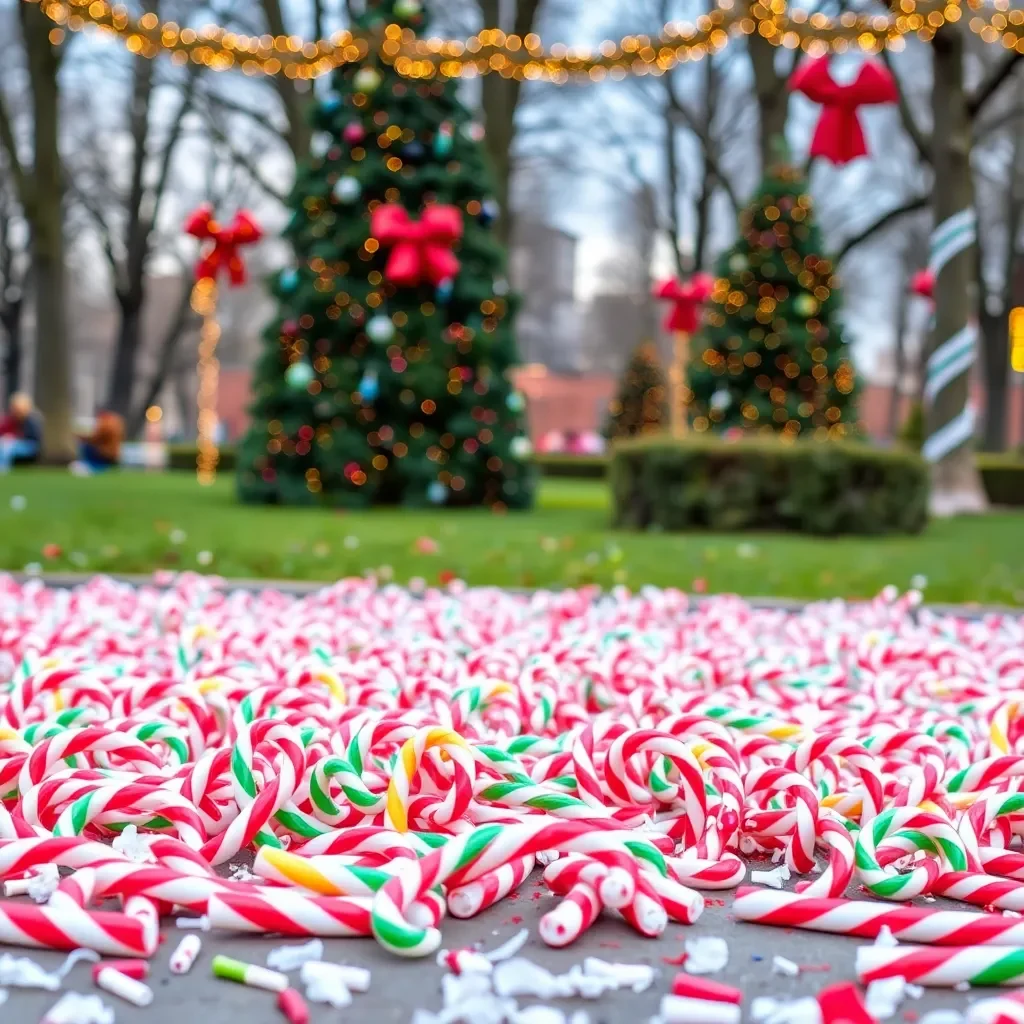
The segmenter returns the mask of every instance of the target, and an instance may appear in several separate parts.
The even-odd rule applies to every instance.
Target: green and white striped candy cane
[[[928,359],[923,395],[926,407],[932,406],[940,394],[969,372],[976,358],[977,327],[975,323],[967,321],[949,337],[939,343]],[[965,209],[951,216],[936,227],[932,234],[929,268],[936,282],[936,295],[941,287],[941,271],[956,257],[972,246],[976,240],[976,215],[974,209]],[[922,454],[928,462],[937,463],[971,439],[975,429],[975,411],[969,397],[963,409],[931,434],[922,446]]]
[[[855,867],[862,884],[874,895],[885,899],[903,901],[915,898],[927,890],[942,870],[962,871],[967,869],[968,859],[962,839],[950,821],[943,816],[916,808],[904,807],[883,811],[858,833],[855,850]],[[898,873],[888,864],[918,850],[934,855],[938,862],[918,862],[906,873]]]

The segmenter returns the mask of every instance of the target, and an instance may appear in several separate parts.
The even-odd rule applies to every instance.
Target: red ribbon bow
[[[683,283],[676,279],[669,279],[655,286],[653,293],[654,297],[673,302],[664,324],[665,331],[681,331],[692,335],[699,327],[701,307],[710,298],[713,288],[713,277],[704,273],[696,273],[688,282]]]
[[[913,294],[926,299],[934,301],[935,274],[929,269],[925,268],[916,272],[911,279],[910,288]]]
[[[257,242],[262,238],[262,230],[253,218],[245,211],[239,211],[230,226],[222,226],[215,220],[211,207],[204,205],[191,214],[185,225],[185,232],[205,243],[212,242],[196,264],[195,271],[196,280],[207,278],[215,280],[225,270],[233,287],[244,285],[247,279],[246,267],[239,252],[239,247]]]
[[[436,286],[458,274],[460,262],[451,251],[452,245],[462,237],[463,229],[462,211],[455,206],[431,205],[425,208],[419,221],[413,220],[405,209],[396,203],[377,206],[371,218],[371,234],[384,246],[392,246],[392,251],[385,270],[386,278],[398,285],[413,287],[427,281]]]
[[[789,90],[803,93],[808,99],[823,106],[810,147],[810,155],[823,157],[839,166],[868,154],[863,129],[856,111],[860,106],[898,102],[898,94],[895,81],[886,66],[875,60],[865,60],[853,82],[847,85],[836,84],[830,73],[828,57],[822,56],[805,62],[793,72],[788,84]]]

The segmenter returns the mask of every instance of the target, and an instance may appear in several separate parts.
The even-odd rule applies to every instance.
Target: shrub
[[[717,530],[785,529],[821,535],[920,532],[927,520],[928,470],[918,455],[900,450],[884,450],[847,442],[806,440],[787,442],[773,437],[745,438],[727,442],[716,436],[700,436],[677,440],[664,436],[619,442],[613,449],[610,469],[615,525],[622,528],[680,530],[701,527]]]
[[[171,444],[168,450],[168,466],[169,470],[196,471],[198,450],[195,444]],[[236,466],[236,452],[234,447],[227,446],[219,449],[218,472],[233,473]]]
[[[618,439],[658,432],[668,423],[667,381],[659,363],[657,348],[652,342],[645,342],[637,347],[621,378],[617,397],[610,403],[608,420],[604,429],[604,436],[609,439]]]
[[[982,453],[977,456],[977,463],[989,501],[996,505],[1013,506],[1024,506],[1024,460],[1018,456]]]
[[[551,477],[579,479],[603,479],[607,474],[609,457],[603,454],[599,455],[541,454],[533,455],[533,462],[542,476]]]
[[[921,401],[916,401],[912,405],[900,430],[899,439],[908,449],[919,452],[923,445],[925,428],[923,407]]]

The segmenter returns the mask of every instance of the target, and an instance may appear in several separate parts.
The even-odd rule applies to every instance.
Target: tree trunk
[[[22,331],[22,313],[24,300],[22,291],[16,299],[3,299],[2,311],[0,309],[0,319],[6,338],[3,362],[4,392],[4,406],[7,407],[13,394],[19,389],[23,348]]]
[[[521,81],[492,72],[482,78],[482,104],[486,126],[485,144],[489,155],[495,183],[495,198],[500,208],[500,214],[494,228],[497,239],[506,247],[510,244],[513,225],[513,213],[510,207],[512,164],[512,153],[516,136],[515,113],[521,91]],[[541,0],[518,0],[513,26],[503,26],[522,38],[532,31],[536,22]],[[481,8],[485,24],[489,27],[500,26],[500,0],[481,0]]]
[[[156,402],[172,369],[181,339],[191,324],[192,318],[190,301],[191,289],[187,281],[184,281],[181,296],[173,318],[164,335],[158,358],[157,366],[144,394],[127,417],[126,435],[130,437],[136,437],[143,429],[146,410]]]
[[[932,97],[934,132],[933,249],[954,216],[973,209],[974,198],[970,159],[972,141],[971,120],[964,84],[964,48],[963,27],[950,23],[937,32],[933,41],[934,64]],[[974,437],[969,431],[955,428],[968,425],[965,413],[969,402],[970,366],[941,385],[926,408],[926,452],[932,460],[932,510],[935,515],[947,516],[986,509],[987,500],[974,459]],[[929,350],[931,356],[964,330],[974,317],[976,299],[973,244],[962,245],[938,270],[935,292],[936,301],[934,330]],[[943,445],[935,442],[944,437],[949,438]]]
[[[778,48],[756,32],[746,38],[753,71],[755,91],[759,112],[759,147],[762,174],[779,159],[778,140],[785,141],[785,131],[788,114],[789,96],[785,81],[777,72],[775,64]]]
[[[888,440],[894,440],[898,435],[900,427],[900,417],[902,402],[902,386],[906,371],[906,337],[910,300],[908,280],[905,276],[901,281],[898,303],[893,362],[893,371],[894,377],[890,397],[886,435]]]
[[[63,226],[63,180],[58,145],[59,123],[59,98],[57,76],[60,57],[48,39],[53,24],[35,4],[19,4],[32,95],[35,156],[32,177],[31,201],[25,211],[30,224],[36,322],[36,401],[44,420],[42,456],[45,461],[58,463],[70,461],[74,456],[70,378],[70,351],[66,313],[66,283]]]
[[[675,262],[677,275],[681,278],[685,276],[686,270],[681,245],[679,217],[679,206],[680,176],[677,126],[669,111],[665,119],[665,157],[667,220],[667,228]],[[665,75],[666,87],[671,88],[669,81],[670,76]]]
[[[1009,395],[1009,333],[1008,312],[997,315],[982,314],[980,321],[981,344],[986,396],[982,444],[985,451],[1000,452],[1006,449],[1007,422]]]
[[[311,129],[306,116],[306,108],[310,93],[305,90],[304,84],[283,74],[273,75],[273,83],[284,106],[288,124],[286,140],[296,160],[301,160],[309,154],[311,135]],[[261,0],[261,4],[270,34],[274,36],[288,36],[286,28],[280,0]]]
[[[136,372],[136,364],[141,338],[142,295],[119,296],[120,320],[106,402],[108,409],[125,417],[131,408]]]

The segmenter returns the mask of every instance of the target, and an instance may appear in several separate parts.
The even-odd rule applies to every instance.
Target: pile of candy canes
[[[1024,982],[1024,925],[991,910],[1024,911],[1024,792],[1024,618],[953,618],[919,607],[919,595],[888,593],[867,604],[820,603],[795,612],[757,609],[732,596],[695,600],[670,589],[513,593],[453,586],[416,594],[356,578],[300,598],[273,591],[233,591],[211,578],[184,576],[136,589],[101,577],[72,592],[0,576],[0,876],[22,893],[55,865],[66,870],[46,903],[0,902],[0,942],[144,959],[155,953],[161,917],[187,910],[214,929],[307,937],[370,936],[401,957],[427,956],[440,949],[442,916],[471,917],[509,895],[537,866],[560,901],[540,922],[540,938],[555,947],[572,943],[606,910],[643,936],[660,936],[668,920],[692,924],[705,906],[700,890],[732,889],[744,881],[750,855],[774,859],[771,884],[790,872],[805,876],[793,892],[742,887],[734,911],[741,920],[875,938],[883,929],[927,949],[870,947],[857,960],[861,981],[898,975],[925,985]],[[852,880],[886,902],[941,895],[986,909],[948,912],[844,899]],[[226,879],[222,868],[252,850],[255,881]],[[121,910],[91,909],[114,898]]]

